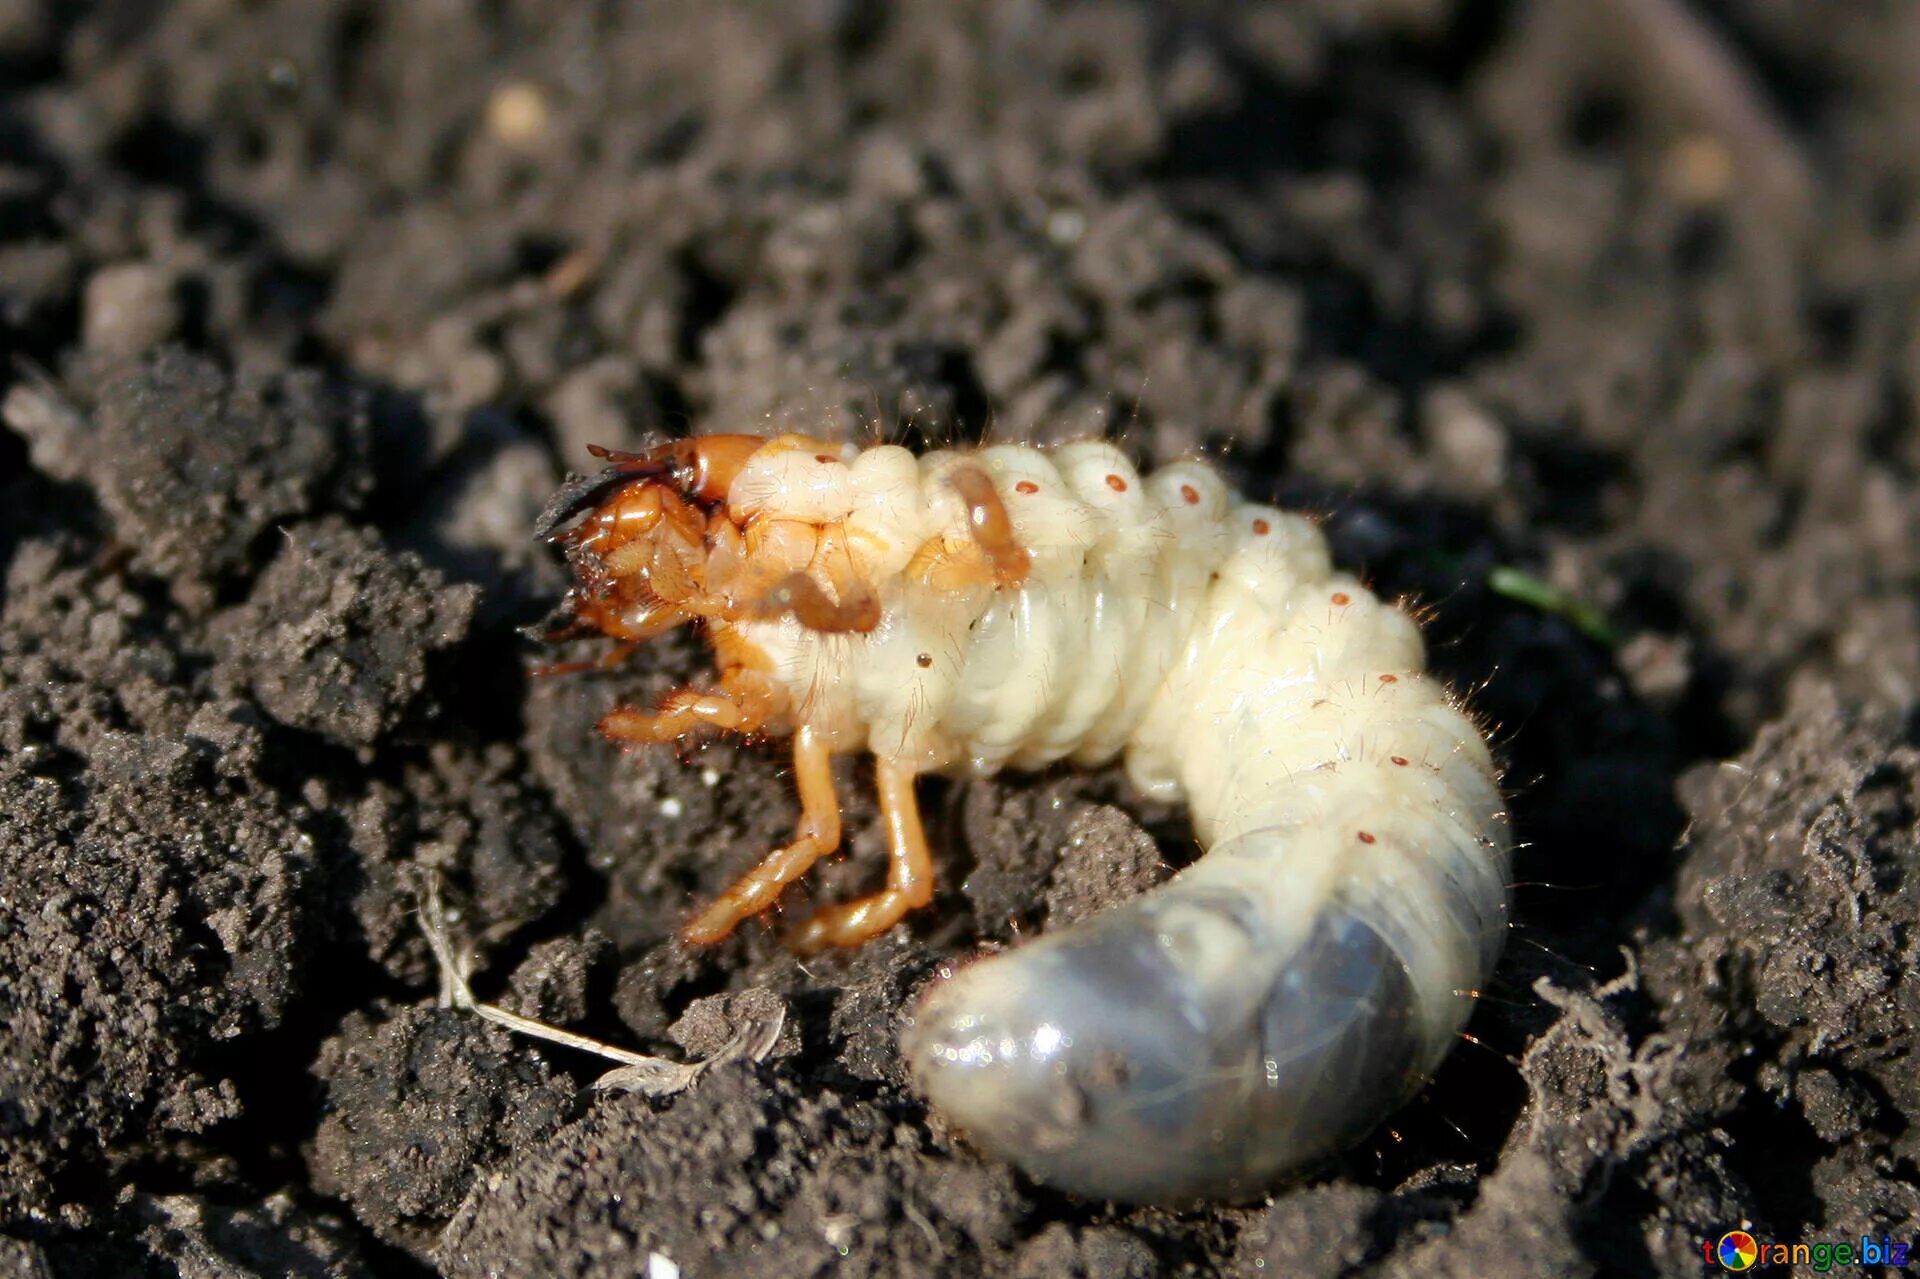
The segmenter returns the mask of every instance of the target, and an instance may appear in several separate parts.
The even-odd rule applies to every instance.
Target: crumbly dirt
[[[1701,1243],[1739,1225],[1769,1241],[1913,1236],[1920,1207],[1920,349],[1920,9],[1718,0],[961,3],[212,0],[160,5],[0,0],[0,1131],[0,1271],[32,1275],[631,1275],[667,1259],[694,1274],[1701,1274]],[[878,944],[801,966],[765,927],[696,953],[671,940],[676,922],[790,829],[795,810],[778,756],[751,745],[621,754],[590,731],[598,715],[698,670],[696,646],[673,638],[607,675],[532,679],[522,638],[566,584],[530,528],[565,472],[666,431],[787,429],[914,442],[1114,434],[1149,464],[1205,449],[1246,489],[1322,513],[1340,559],[1426,609],[1435,663],[1496,728],[1522,840],[1513,940],[1461,1046],[1426,1093],[1358,1149],[1255,1205],[1122,1210],[1049,1191],[967,1149],[907,1087],[893,1039],[917,987],[948,961],[1059,924],[1154,883],[1191,853],[1179,813],[1144,805],[1111,773],[927,787],[943,882],[934,906]],[[702,1056],[778,1001],[788,1028],[765,1061],[719,1067],[677,1098],[588,1091],[600,1064],[441,1008],[415,899],[428,872],[481,960],[479,995],[640,1050]],[[881,839],[864,769],[842,762],[852,854],[793,897],[842,896],[873,880]]]

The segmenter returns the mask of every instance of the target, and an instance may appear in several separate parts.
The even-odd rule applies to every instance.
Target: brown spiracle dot
[[[916,660],[917,664],[922,668],[930,668],[933,664],[933,658],[931,654],[923,652],[917,655]]]
[[[1181,497],[1187,505],[1198,505],[1201,499],[1199,492],[1194,486],[1183,484],[1180,489]]]
[[[1030,481],[1024,480],[1018,482],[1015,486],[1016,492],[1025,495],[1035,494],[1039,491],[1039,487],[1037,483]]]
[[[1271,530],[1271,525],[1266,519],[1255,519],[1252,523],[1252,531],[1259,536],[1265,536],[1269,534]]]
[[[1126,492],[1128,487],[1127,482],[1123,477],[1116,474],[1108,474],[1105,478],[1109,488],[1116,492]]]
[[[1351,603],[1351,599],[1350,595],[1344,592],[1334,592],[1331,597],[1331,601],[1334,605],[1344,607]]]
[[[1371,845],[1376,843],[1376,836],[1372,833],[1365,830],[1358,832],[1358,838],[1361,843]]]

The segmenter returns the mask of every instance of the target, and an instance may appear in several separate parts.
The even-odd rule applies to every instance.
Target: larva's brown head
[[[592,629],[622,641],[625,649],[696,617],[729,624],[791,616],[810,629],[828,633],[869,632],[881,621],[880,601],[855,561],[843,522],[853,502],[849,471],[832,445],[803,436],[712,435],[668,443],[638,454],[592,449],[611,465],[599,476],[574,478],[551,502],[539,522],[538,533],[565,547],[576,585],[537,637],[557,640]],[[579,669],[577,663],[545,669]]]
[[[625,641],[640,641],[665,632],[696,615],[698,601],[705,596],[712,545],[709,527],[726,522],[725,509],[729,491],[744,462],[767,443],[761,436],[717,435],[668,442],[642,453],[626,453],[593,446],[589,451],[610,464],[600,475],[574,479],[553,499],[539,521],[536,534],[564,546],[576,583],[561,608],[572,628],[588,627]]]

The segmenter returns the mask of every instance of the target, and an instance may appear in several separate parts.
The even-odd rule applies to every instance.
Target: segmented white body
[[[933,1103],[974,1142],[1067,1190],[1134,1201],[1255,1193],[1286,1172],[1359,1139],[1428,1077],[1452,1044],[1504,941],[1509,844],[1494,766],[1480,730],[1423,671],[1423,648],[1413,621],[1331,566],[1325,540],[1308,520],[1236,498],[1208,465],[1185,461],[1142,478],[1112,445],[1084,441],[1047,450],[1014,445],[917,457],[891,445],[824,457],[772,453],[747,465],[729,498],[736,516],[847,522],[848,551],[882,598],[883,620],[871,634],[820,634],[791,619],[732,623],[768,656],[802,719],[831,733],[836,749],[865,748],[923,771],[975,773],[1125,757],[1131,780],[1152,797],[1187,800],[1205,855],[1165,885],[1094,920],[968,967],[931,990],[902,1039],[912,1073]],[[955,587],[908,560],[932,538],[966,543],[969,511],[947,479],[955,467],[984,466],[1032,566],[1019,588]]]

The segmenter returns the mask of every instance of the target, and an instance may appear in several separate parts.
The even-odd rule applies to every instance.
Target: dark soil
[[[1913,1236],[1920,1203],[1920,283],[1920,10],[1897,0],[1195,3],[541,3],[537,0],[0,0],[0,1035],[0,1272],[34,1275],[628,1275],[669,1258],[689,1274],[1702,1274],[1701,1243],[1742,1224],[1766,1241]],[[600,713],[698,668],[691,640],[664,641],[614,675],[532,680],[521,638],[565,586],[532,524],[566,470],[665,430],[780,429],[931,440],[1118,434],[1149,463],[1205,448],[1248,490],[1326,512],[1341,560],[1429,606],[1435,661],[1497,727],[1522,840],[1514,937],[1463,1044],[1424,1096],[1336,1164],[1254,1206],[1123,1210],[1040,1189],[930,1123],[893,1050],[902,1010],[943,960],[1069,919],[1156,879],[1191,846],[1177,814],[1140,805],[1112,773],[928,788],[945,878],[937,904],[880,944],[801,967],[766,928],[695,954],[669,940],[677,922],[789,829],[795,812],[778,757],[751,746],[620,754],[590,731]],[[711,1053],[754,991],[785,1000],[789,1028],[773,1054],[662,1101],[585,1091],[602,1064],[442,1009],[413,894],[425,869],[441,877],[490,999],[644,1051]],[[810,890],[839,896],[874,878],[880,838],[861,767],[845,765],[852,853]],[[1517,598],[1516,569],[1557,594]]]

